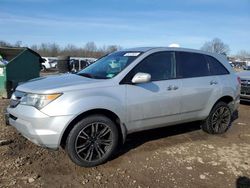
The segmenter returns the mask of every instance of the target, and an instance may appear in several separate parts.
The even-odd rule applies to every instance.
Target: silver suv
[[[243,72],[239,72],[236,74],[240,77],[241,81],[241,92],[240,99],[241,101],[250,102],[250,71],[241,71]]]
[[[65,148],[72,161],[78,165],[86,167],[95,166],[105,162],[115,151],[119,144],[125,141],[126,135],[138,131],[194,121],[201,120],[203,130],[208,133],[213,134],[223,133],[230,127],[232,114],[239,107],[240,81],[225,58],[219,55],[196,50],[177,48],[135,48],[112,53],[98,60],[94,63],[76,74],[67,74],[39,78],[18,86],[11,99],[10,105],[7,109],[9,116],[9,122],[25,137],[34,143],[48,148],[57,149],[61,146]]]

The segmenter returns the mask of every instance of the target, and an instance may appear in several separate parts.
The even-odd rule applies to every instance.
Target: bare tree
[[[95,43],[93,42],[87,42],[84,47],[84,56],[89,57],[91,57],[95,56],[95,52],[97,51],[97,47]]]
[[[121,49],[121,47],[116,45],[110,45],[108,46],[106,51],[109,53],[116,51]]]
[[[87,51],[93,52],[98,50],[97,49],[97,48],[95,43],[93,42],[87,42],[85,45],[84,49]]]
[[[38,46],[36,45],[31,46],[31,50],[32,49],[40,54],[40,55],[45,56],[58,56],[61,51],[61,50],[58,44],[54,43],[42,43],[42,44]]]
[[[37,45],[35,43],[34,45],[30,46],[31,49],[37,52],[38,52],[39,49]]]
[[[22,47],[22,41],[18,41],[13,45],[16,47]]]
[[[50,56],[58,56],[59,52],[60,52],[60,48],[58,44],[54,43],[53,43],[49,45]]]
[[[44,56],[51,57],[49,56],[55,57],[61,55],[73,56],[80,57],[88,57],[99,58],[109,53],[122,49],[120,46],[116,45],[105,45],[102,47],[97,47],[95,43],[93,42],[88,42],[82,47],[78,47],[72,44],[68,44],[67,46],[63,47],[62,47],[55,43],[42,43],[39,45],[35,44],[30,46],[30,48],[38,53],[42,56]],[[17,41],[16,43],[12,44],[8,42],[0,40],[0,47],[22,47],[22,41]]]
[[[215,53],[221,54],[228,55],[228,54],[230,50],[229,46],[223,42],[222,41],[222,40],[218,38],[215,38],[211,41],[205,42],[203,46],[201,47],[201,51],[202,50]]]
[[[0,47],[10,47],[13,46],[9,43],[5,41],[0,40]]]
[[[81,49],[76,47],[76,46],[72,44],[68,44],[61,52],[62,55],[78,56],[81,56],[79,55],[81,50]]]
[[[239,51],[236,55],[236,57],[243,59],[250,58],[250,51],[240,50],[242,51]]]
[[[22,47],[22,41],[17,41],[16,43],[12,44],[8,42],[0,40],[0,47]]]

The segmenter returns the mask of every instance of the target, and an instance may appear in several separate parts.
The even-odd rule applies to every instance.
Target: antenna
[[[170,47],[178,47],[176,48],[180,47],[180,45],[175,43],[173,43],[168,46]]]

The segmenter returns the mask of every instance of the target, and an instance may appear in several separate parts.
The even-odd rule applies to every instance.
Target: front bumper
[[[70,116],[60,116],[52,117],[45,114],[33,107],[23,105],[19,105],[15,108],[7,108],[8,120],[9,124],[16,128],[22,135],[32,142],[38,145],[48,148],[54,149],[58,149],[60,145],[60,141],[64,131],[71,120],[72,120],[73,116],[69,115]]]

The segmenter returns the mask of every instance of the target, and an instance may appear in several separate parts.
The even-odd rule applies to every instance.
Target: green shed
[[[28,80],[39,77],[40,75],[41,65],[42,59],[40,55],[34,51],[28,48],[14,48],[0,47],[0,54],[4,60],[5,60],[6,64],[0,64],[0,95],[4,98],[9,98],[14,90],[17,86],[19,83],[28,81]]]

